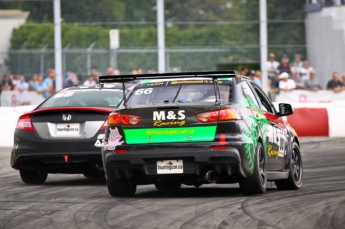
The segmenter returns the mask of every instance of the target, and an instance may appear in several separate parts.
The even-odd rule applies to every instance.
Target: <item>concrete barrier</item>
[[[19,117],[23,114],[32,110],[37,106],[35,105],[30,105],[28,106],[4,107],[0,107],[0,129],[1,127],[0,136],[0,147],[8,147],[13,146],[14,131]]]

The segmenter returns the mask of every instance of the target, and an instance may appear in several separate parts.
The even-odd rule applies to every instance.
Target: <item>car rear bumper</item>
[[[111,151],[103,151],[103,162],[105,167],[107,178],[111,180],[125,178],[133,178],[137,175],[148,177],[171,176],[202,176],[203,173],[208,170],[213,170],[217,172],[221,175],[246,177],[251,175],[252,171],[246,164],[245,148],[243,144],[238,144],[225,150],[211,150],[212,143],[196,143],[193,145],[187,143],[185,144],[172,144],[168,145],[164,144],[138,146],[132,145],[121,146],[121,149],[124,148],[128,149],[128,153],[124,154],[117,154]],[[161,160],[183,160],[183,173],[177,174],[157,174],[157,161]]]
[[[11,164],[12,168],[17,169],[23,168],[30,169],[43,170],[49,173],[82,173],[86,170],[95,169],[103,169],[103,164],[101,154],[101,148],[94,146],[97,140],[98,133],[94,138],[88,139],[73,140],[65,139],[55,140],[39,139],[34,132],[32,135],[18,133],[14,138],[14,145],[11,154]]]

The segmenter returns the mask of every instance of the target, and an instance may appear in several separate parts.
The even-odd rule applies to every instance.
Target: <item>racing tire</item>
[[[159,182],[157,182],[154,184],[157,190],[164,191],[174,191],[180,189],[181,186],[181,182],[169,179],[168,180],[164,180]]]
[[[108,180],[107,178],[107,185],[109,193],[112,197],[129,197],[134,196],[136,191],[137,185],[132,183],[127,180],[119,180],[121,179],[113,180]]]
[[[292,150],[290,162],[289,175],[287,179],[281,180],[276,180],[275,183],[278,189],[283,190],[294,190],[298,189],[302,186],[303,168],[302,159],[298,144],[294,141],[292,145]]]
[[[23,182],[27,184],[36,184],[34,185],[42,184],[46,181],[48,174],[47,172],[39,171],[35,170],[19,169],[20,176]]]
[[[244,195],[249,195],[262,194],[266,192],[267,182],[267,173],[266,158],[264,149],[261,143],[259,142],[258,141],[256,151],[254,155],[254,165],[253,174],[250,176],[246,178],[242,178],[239,183],[241,191]]]

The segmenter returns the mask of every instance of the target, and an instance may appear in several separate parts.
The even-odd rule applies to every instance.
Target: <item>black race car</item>
[[[103,139],[106,121],[110,112],[116,108],[123,97],[122,84],[107,84],[102,88],[98,85],[89,87],[83,86],[76,86],[61,90],[50,97],[33,110],[19,117],[14,134],[14,145],[12,150],[11,163],[12,168],[19,170],[22,180],[28,184],[39,184],[45,182],[48,173],[81,173],[88,177],[99,177],[104,175],[101,153],[102,139]]]
[[[302,184],[302,161],[297,134],[291,126],[281,118],[293,113],[292,107],[288,104],[279,104],[279,112],[274,106],[259,86],[254,83],[250,78],[241,76],[237,71],[213,71],[211,72],[191,72],[118,76],[100,76],[100,83],[123,82],[134,80],[141,80],[128,95],[116,110],[109,115],[102,150],[102,154],[108,189],[111,196],[130,196],[135,194],[137,185],[154,184],[158,190],[174,190],[179,188],[181,184],[199,187],[204,184],[215,183],[239,183],[242,193],[246,195],[259,194],[266,192],[267,181],[274,181],[278,189],[299,189]]]

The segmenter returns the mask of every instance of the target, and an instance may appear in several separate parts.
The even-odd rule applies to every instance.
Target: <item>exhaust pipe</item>
[[[210,183],[214,183],[218,181],[219,177],[219,175],[216,171],[212,170],[210,170],[206,172],[205,176],[205,180]]]

